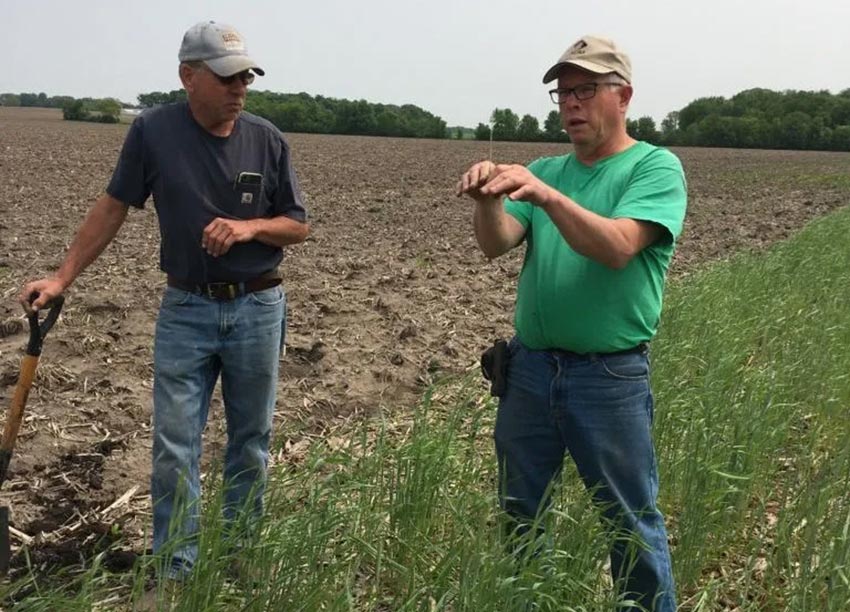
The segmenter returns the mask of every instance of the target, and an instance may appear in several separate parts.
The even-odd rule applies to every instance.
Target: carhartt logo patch
[[[241,196],[241,203],[244,204],[251,204],[253,200],[253,194],[249,192],[243,192]]]

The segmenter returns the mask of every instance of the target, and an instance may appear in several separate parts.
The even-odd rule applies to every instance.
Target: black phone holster
[[[507,367],[509,355],[508,352],[508,343],[504,340],[498,340],[494,342],[493,346],[484,351],[481,356],[481,366],[483,377],[491,383],[490,394],[495,397],[503,397],[505,392],[506,386]]]

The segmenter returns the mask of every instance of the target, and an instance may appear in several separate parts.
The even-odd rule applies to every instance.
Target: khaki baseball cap
[[[194,24],[184,35],[178,56],[180,62],[202,61],[215,73],[224,78],[250,69],[260,75],[264,75],[264,70],[248,55],[243,38],[236,29],[231,26],[211,21],[207,21]]]
[[[627,55],[615,45],[613,41],[606,38],[594,36],[584,36],[568,48],[559,59],[545,74],[543,78],[543,84],[548,83],[557,78],[560,71],[565,65],[572,65],[596,74],[603,74],[616,73],[631,84],[631,63]]]

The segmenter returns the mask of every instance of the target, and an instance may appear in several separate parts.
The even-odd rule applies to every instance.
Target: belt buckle
[[[233,283],[223,282],[214,282],[206,284],[204,295],[210,299],[217,300],[234,300],[237,296],[237,285]]]
[[[224,301],[225,300],[235,300],[239,295],[239,283],[234,283],[219,282],[215,283],[207,283],[205,295],[212,300]]]

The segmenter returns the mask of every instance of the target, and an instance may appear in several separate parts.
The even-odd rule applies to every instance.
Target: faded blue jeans
[[[154,422],[151,491],[153,506],[153,546],[155,554],[166,548],[172,556],[168,575],[173,578],[183,578],[196,560],[201,494],[199,468],[202,432],[206,425],[211,395],[220,374],[227,429],[227,443],[224,461],[224,518],[230,522],[243,510],[258,517],[261,513],[276,392],[279,356],[284,325],[285,297],[281,286],[248,294],[230,301],[217,301],[168,286],[163,297],[156,326],[154,356]]]
[[[615,528],[638,536],[645,546],[626,545],[624,538],[617,538],[610,554],[612,575],[620,591],[651,611],[670,612],[675,611],[675,591],[664,519],[656,506],[658,483],[652,434],[653,400],[649,383],[649,362],[647,352],[582,356],[562,351],[531,351],[515,337],[510,343],[506,391],[499,405],[494,435],[500,473],[500,500],[505,511],[519,522],[520,531],[550,506],[549,486],[561,471],[566,451],[570,453],[584,483],[599,504],[607,521]]]

